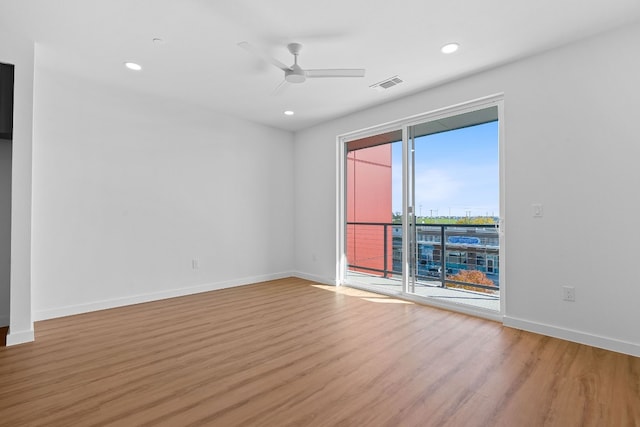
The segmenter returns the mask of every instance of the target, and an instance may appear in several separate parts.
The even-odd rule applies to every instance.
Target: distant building
[[[498,286],[499,282],[499,238],[496,227],[457,227],[453,225],[447,225],[444,230],[445,236],[445,267],[447,275],[457,274],[461,270],[476,270],[481,271]],[[417,272],[418,278],[431,278],[440,276],[442,247],[442,230],[440,225],[416,225],[417,263]],[[399,224],[392,228],[393,236],[393,271],[401,274],[402,258],[402,228]]]

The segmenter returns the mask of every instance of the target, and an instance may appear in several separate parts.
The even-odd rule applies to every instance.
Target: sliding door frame
[[[346,253],[346,218],[347,188],[346,184],[347,144],[352,141],[402,129],[403,197],[403,275],[402,280],[403,298],[426,304],[454,310],[494,320],[501,320],[505,313],[506,291],[506,267],[505,226],[506,222],[505,209],[505,149],[504,126],[504,94],[496,94],[489,96],[374,126],[343,134],[337,136],[337,171],[336,192],[337,198],[336,221],[336,285],[347,285],[346,275],[348,264]],[[500,311],[495,313],[440,301],[408,295],[410,274],[411,248],[409,227],[415,216],[415,207],[411,199],[413,195],[413,180],[406,171],[412,167],[413,157],[410,152],[410,130],[413,126],[491,107],[498,108],[499,201],[500,216],[499,229],[499,255]]]

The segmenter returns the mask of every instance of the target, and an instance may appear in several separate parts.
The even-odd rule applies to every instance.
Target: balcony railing
[[[411,274],[420,282],[441,287],[466,288],[483,292],[497,291],[499,287],[499,238],[497,225],[459,224],[415,224],[415,244],[410,245],[414,251],[410,255],[409,269]],[[390,223],[347,222],[347,256],[350,270],[369,273],[386,278],[402,275],[402,252],[403,248],[402,224]],[[479,271],[484,283],[459,280],[461,271]]]

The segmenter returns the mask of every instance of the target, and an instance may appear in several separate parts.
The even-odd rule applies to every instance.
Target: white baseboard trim
[[[9,326],[10,322],[10,317],[7,313],[6,315],[0,315],[0,327],[4,327]]]
[[[21,344],[35,341],[35,335],[33,329],[25,331],[13,332],[10,330],[6,337],[6,347]]]
[[[294,276],[293,272],[283,272],[279,273],[248,277],[226,281],[199,285],[156,292],[93,302],[82,304],[67,306],[36,311],[33,313],[34,321],[44,320],[73,315],[107,309],[177,297],[234,287],[254,284],[266,281],[280,279]]]
[[[317,282],[322,284],[336,286],[337,284],[336,280],[322,277],[311,274],[299,272],[294,272],[291,274],[295,277],[311,281]]]
[[[625,341],[569,329],[559,327],[507,316],[503,318],[503,325],[510,327],[540,334],[569,341],[587,345],[633,356],[640,357],[640,344]]]

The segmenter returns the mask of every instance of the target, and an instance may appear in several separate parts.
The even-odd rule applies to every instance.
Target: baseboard
[[[273,274],[254,276],[220,282],[198,285],[184,288],[180,288],[132,296],[92,302],[84,304],[74,305],[36,311],[33,313],[34,321],[38,321],[96,311],[130,305],[189,295],[234,287],[247,285],[294,276],[293,272],[282,272]]]
[[[510,327],[540,334],[591,346],[629,355],[640,357],[640,345],[638,344],[574,330],[554,326],[512,317],[506,316],[503,319],[503,325]]]
[[[25,331],[13,332],[9,328],[9,332],[6,337],[6,343],[7,347],[10,346],[26,343],[34,341],[35,337],[33,329]]]
[[[10,317],[7,313],[7,315],[0,315],[0,327],[4,327],[9,326],[10,322]]]
[[[311,281],[317,282],[322,284],[336,286],[338,282],[334,279],[325,278],[320,276],[318,276],[311,274],[299,272],[294,272],[291,274],[295,277]]]

